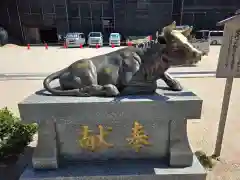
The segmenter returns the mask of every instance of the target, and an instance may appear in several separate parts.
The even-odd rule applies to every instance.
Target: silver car
[[[101,32],[90,32],[88,36],[88,45],[91,46],[97,46],[95,45],[103,46],[103,36]]]
[[[75,33],[67,33],[66,38],[65,36],[65,40],[67,47],[79,47],[81,44],[82,46],[85,45],[86,41],[84,33],[79,33],[73,32]]]

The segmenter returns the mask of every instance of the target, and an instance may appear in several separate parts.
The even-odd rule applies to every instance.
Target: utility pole
[[[184,8],[184,0],[182,0],[181,4],[181,8],[180,21],[180,25],[182,25],[183,14]]]

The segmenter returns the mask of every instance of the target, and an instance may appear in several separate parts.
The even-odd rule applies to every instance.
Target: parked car
[[[209,37],[211,45],[221,45],[222,43],[223,35],[223,31],[210,31],[209,33]]]
[[[91,46],[96,46],[98,44],[99,46],[103,46],[103,36],[101,32],[90,32],[88,36],[88,45]]]
[[[111,33],[109,37],[109,46],[113,45],[118,46],[122,45],[121,44],[121,35],[118,33]]]
[[[84,33],[80,33],[75,32],[71,33],[67,33],[66,38],[65,36],[65,40],[67,47],[78,47],[81,45],[79,44],[84,45],[85,45],[86,41]]]

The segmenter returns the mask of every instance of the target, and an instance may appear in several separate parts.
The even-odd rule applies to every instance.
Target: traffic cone
[[[30,44],[27,44],[27,49],[30,50]]]
[[[65,42],[64,43],[64,48],[67,48],[67,46]]]
[[[84,45],[80,44],[80,48],[83,48],[83,46]]]
[[[152,41],[152,35],[150,35],[149,37],[148,35],[149,41]]]
[[[127,44],[129,45],[127,46],[132,46],[132,42],[130,41],[129,40]]]
[[[111,47],[114,48],[114,44],[112,44]]]
[[[46,42],[45,44],[45,48],[47,51],[48,47],[48,44]]]

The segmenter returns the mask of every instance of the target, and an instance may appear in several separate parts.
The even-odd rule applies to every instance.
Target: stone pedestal
[[[202,101],[194,94],[188,91],[176,92],[165,90],[158,90],[155,95],[145,96],[130,96],[113,98],[85,97],[68,97],[46,96],[34,94],[28,97],[19,104],[20,116],[25,123],[36,122],[39,124],[39,135],[38,144],[35,150],[32,160],[32,167],[27,168],[20,178],[23,180],[31,179],[48,180],[56,179],[60,177],[64,177],[63,179],[114,179],[158,179],[171,180],[177,177],[184,180],[192,179],[197,180],[205,180],[206,173],[193,154],[190,148],[186,131],[187,119],[199,119],[201,114]],[[146,136],[145,142],[137,135],[137,128],[141,126]],[[135,149],[127,143],[135,138],[136,146],[143,145],[140,149]],[[91,131],[83,137],[84,127]],[[101,130],[106,131],[107,135],[101,136]]]

